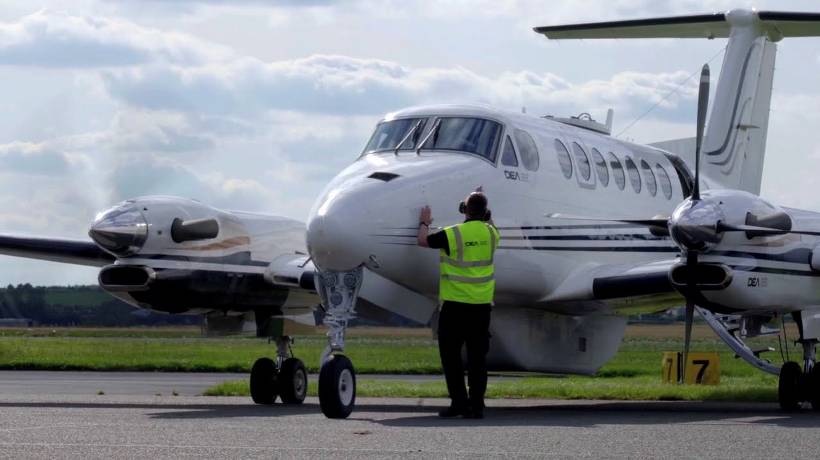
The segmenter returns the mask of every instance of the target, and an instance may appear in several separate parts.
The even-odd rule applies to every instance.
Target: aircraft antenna
[[[632,121],[615,136],[616,138],[620,138],[623,134],[631,128],[646,116],[653,111],[662,103],[675,94],[679,92],[682,87],[696,76],[700,74],[701,70],[699,67],[695,72],[691,73],[688,77],[679,84],[663,97]],[[707,64],[712,62],[719,56],[724,53],[728,45],[722,48],[706,62]]]

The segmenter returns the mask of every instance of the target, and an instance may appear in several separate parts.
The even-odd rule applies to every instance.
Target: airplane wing
[[[53,238],[28,237],[8,235],[0,235],[0,255],[4,255],[89,266],[101,267],[113,263],[115,258],[101,249],[93,242],[80,240]]]
[[[590,303],[599,302],[602,308],[628,311],[630,313],[647,313],[661,311],[681,305],[684,301],[683,297],[673,288],[668,275],[671,268],[679,260],[671,259],[644,264],[634,265],[603,265],[581,268],[572,274],[548,296],[540,302],[546,305],[572,304],[579,302]]]

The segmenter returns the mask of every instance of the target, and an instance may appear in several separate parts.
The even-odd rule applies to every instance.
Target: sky
[[[328,181],[358,155],[383,114],[408,106],[432,103],[482,103],[527,113],[566,116],[586,112],[601,120],[611,106],[615,111],[614,134],[640,143],[693,136],[697,79],[686,80],[707,60],[717,74],[726,40],[594,40],[551,42],[531,31],[533,26],[723,11],[737,7],[820,12],[820,5],[797,1],[658,1],[414,0],[122,0],[26,1],[0,0],[0,233],[84,239],[95,214],[126,198],[156,194],[187,196],[222,209],[272,213],[304,220],[314,199]],[[820,161],[816,130],[820,117],[820,39],[787,39],[779,44],[762,195],[778,204],[820,211],[820,194],[812,193]],[[96,269],[0,256],[0,284],[93,284],[96,280]]]

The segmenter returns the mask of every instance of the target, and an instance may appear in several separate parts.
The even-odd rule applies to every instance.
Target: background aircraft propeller
[[[710,79],[710,73],[708,64],[704,64],[701,74],[698,96],[697,127],[695,159],[695,178],[692,195],[689,200],[693,205],[688,209],[693,209],[700,200],[700,160],[704,130],[708,106]],[[691,343],[691,335],[694,317],[695,304],[691,299],[691,295],[687,295],[685,313],[685,336],[682,371],[680,377],[680,383],[685,383],[686,366]],[[689,292],[693,292],[695,288],[695,278],[692,274],[698,263],[698,252],[688,247],[686,254],[686,262],[688,275],[687,282]]]

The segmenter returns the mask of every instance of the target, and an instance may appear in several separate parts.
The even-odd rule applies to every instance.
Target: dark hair
[[[485,195],[480,192],[473,192],[466,198],[466,211],[465,213],[468,218],[477,218],[479,219],[484,217],[487,211],[488,201]]]

